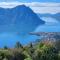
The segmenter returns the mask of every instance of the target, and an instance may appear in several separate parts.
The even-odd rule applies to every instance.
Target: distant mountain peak
[[[25,8],[27,7],[27,6],[23,4],[24,5],[18,5],[14,8],[22,8],[20,7]]]
[[[37,26],[45,23],[45,22],[38,17],[37,14],[36,14],[28,7],[24,5],[19,5],[13,8],[6,9],[2,8],[4,9],[0,9],[0,26],[4,26],[2,28],[4,32],[5,29],[3,28],[7,28],[6,31],[13,31],[11,30],[15,31],[26,32],[30,32],[34,30]],[[4,17],[4,18],[3,19],[3,17]]]

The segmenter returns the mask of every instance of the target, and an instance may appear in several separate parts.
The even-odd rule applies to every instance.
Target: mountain
[[[21,5],[17,6],[13,8],[1,8],[0,6],[0,29],[1,27],[0,32],[3,31],[11,31],[24,32],[29,32],[34,31],[34,30],[37,26],[45,23],[45,22],[40,19],[37,15],[38,14],[36,14],[28,7],[24,5]]]
[[[36,14],[40,17],[50,17],[55,19],[60,22],[60,13],[52,14],[47,14],[49,13],[44,14],[40,14],[38,13]]]
[[[57,13],[52,16],[57,19],[59,22],[60,20],[60,13]]]

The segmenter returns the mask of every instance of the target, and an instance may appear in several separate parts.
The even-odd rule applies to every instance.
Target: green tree
[[[16,42],[15,48],[23,48],[22,44],[18,41],[19,42]]]
[[[15,50],[13,54],[14,54],[13,60],[24,60],[25,59],[25,55],[20,51],[19,50]]]
[[[4,46],[4,49],[8,49],[8,47],[6,46]]]
[[[55,47],[51,46],[53,45],[47,44],[39,43],[41,44],[38,44],[35,51],[33,55],[34,59],[35,60],[57,60],[58,57]]]

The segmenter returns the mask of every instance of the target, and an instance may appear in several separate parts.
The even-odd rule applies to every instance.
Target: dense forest
[[[41,35],[45,36],[46,34],[47,36],[41,39],[37,39],[34,43],[31,43],[25,46],[23,46],[20,42],[16,42],[15,46],[13,47],[15,48],[10,48],[6,46],[3,47],[5,48],[1,48],[0,51],[0,60],[60,60],[60,34],[58,33],[38,33],[40,34],[36,33],[31,33],[29,34],[40,36]]]

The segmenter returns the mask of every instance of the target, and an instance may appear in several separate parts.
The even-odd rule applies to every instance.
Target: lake
[[[6,46],[10,47],[14,47],[15,44],[18,40],[21,44],[25,45],[31,42],[37,41],[35,40],[40,37],[36,36],[30,35],[28,33],[24,34],[22,34],[14,32],[1,32],[0,35],[0,47]],[[59,23],[54,22],[56,23],[49,22],[47,23],[46,21],[46,24],[38,26],[35,30],[34,32],[60,32],[60,23],[58,22]]]

